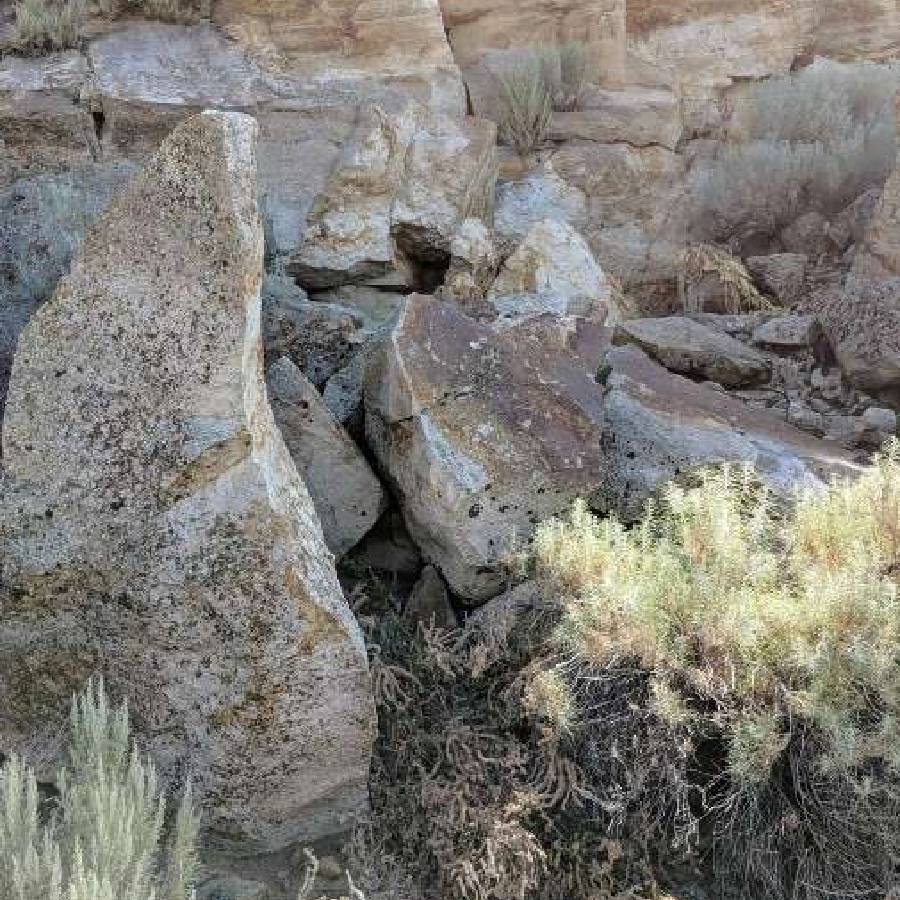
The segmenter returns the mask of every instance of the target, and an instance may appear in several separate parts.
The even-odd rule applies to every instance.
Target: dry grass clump
[[[613,519],[600,521],[579,504],[567,521],[552,521],[540,527],[534,544],[538,570],[559,590],[565,609],[558,636],[575,665],[598,671],[636,669],[651,680],[645,706],[705,749],[701,768],[707,769],[702,808],[713,834],[717,869],[724,882],[737,883],[745,897],[788,898],[852,897],[882,898],[898,885],[897,859],[900,847],[900,613],[896,589],[900,572],[900,443],[893,442],[858,481],[832,484],[823,494],[807,493],[789,511],[779,507],[749,469],[704,472],[696,487],[669,486],[638,527],[630,531]]]
[[[24,51],[41,52],[78,47],[85,10],[85,0],[18,0],[14,5],[15,18],[12,43],[15,47]]]
[[[487,619],[460,631],[411,630],[394,615],[368,621],[380,725],[370,785],[374,820],[369,834],[377,837],[371,857],[392,861],[379,870],[399,868],[413,876],[417,896],[463,900],[574,900],[617,895],[653,883],[654,862],[683,858],[696,828],[687,804],[683,746],[653,713],[633,715],[627,712],[647,690],[643,674],[607,672],[597,679],[576,678],[574,668],[554,655],[549,642],[560,612],[555,604],[535,600],[495,622]],[[574,726],[589,707],[598,713],[588,727]],[[628,715],[631,732],[623,732],[617,722]]]
[[[502,141],[515,149],[525,159],[546,140],[550,127],[553,110],[570,111],[578,108],[591,75],[591,63],[588,49],[583,43],[570,42],[560,46],[533,48],[515,53],[498,72],[499,92],[499,133]]]
[[[742,229],[775,233],[811,209],[829,215],[837,212],[865,190],[884,182],[892,169],[896,153],[893,101],[898,86],[895,70],[867,63],[849,65],[823,60],[798,73],[760,83],[738,108],[735,142],[725,145],[711,168],[700,169],[693,179],[698,218],[710,239],[725,239]]]
[[[766,309],[769,305],[758,291],[745,265],[729,253],[712,245],[701,243],[687,248],[682,255],[678,281],[678,291],[685,311],[692,313],[703,313],[703,282],[710,277],[718,282],[724,293],[725,312],[735,314],[748,310]]]

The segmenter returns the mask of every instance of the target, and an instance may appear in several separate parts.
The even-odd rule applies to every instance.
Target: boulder
[[[299,251],[289,261],[286,269],[311,291],[353,283],[370,283],[412,288],[430,280],[432,267],[446,267],[452,237],[462,220],[473,216],[490,222],[497,171],[495,148],[497,127],[487,121],[470,118],[460,121],[427,112],[421,105],[408,102],[392,113],[375,106],[367,108],[326,188],[313,206],[305,239]]]
[[[773,297],[783,306],[790,306],[798,300],[802,291],[805,279],[808,257],[800,253],[781,253],[764,256],[752,256],[746,260],[748,270],[762,290]]]
[[[815,349],[823,335],[822,326],[814,315],[791,315],[777,316],[759,325],[752,333],[752,343],[758,347],[779,352],[795,352]]]
[[[546,219],[533,226],[514,253],[505,261],[488,294],[488,299],[500,316],[514,317],[522,312],[534,312],[534,304],[521,302],[522,295],[537,297],[539,311],[560,315],[571,315],[596,318],[600,323],[605,322],[611,299],[610,287],[605,275],[583,238],[570,225]]]
[[[312,501],[280,436],[266,398],[260,331],[262,231],[256,204],[255,122],[240,114],[209,112],[191,119],[173,132],[141,175],[113,202],[86,240],[54,296],[32,318],[20,339],[12,373],[4,429],[5,458],[0,487],[0,533],[4,548],[0,632],[0,751],[23,753],[43,777],[55,771],[60,733],[72,695],[93,672],[101,672],[113,698],[127,698],[137,743],[153,756],[165,781],[191,777],[204,821],[220,847],[251,854],[346,831],[365,806],[374,714],[364,640],[343,597]]]
[[[838,362],[849,381],[858,388],[869,391],[891,390],[900,388],[900,278],[872,280],[851,276],[844,287],[820,291],[808,301],[810,309],[822,323],[826,335]]]
[[[755,384],[767,380],[771,371],[768,361],[758,352],[726,334],[684,317],[674,317],[635,319],[618,324],[614,334],[614,344],[635,344],[671,371],[697,378],[701,377],[728,386]]]
[[[836,252],[838,248],[835,242],[830,235],[830,226],[828,221],[820,212],[812,211],[804,214],[782,231],[780,236],[782,243],[787,251],[793,254],[804,255],[809,258],[816,259],[824,255]]]
[[[463,221],[457,229],[450,242],[450,262],[440,293],[442,298],[455,301],[468,308],[479,310],[486,306],[483,302],[496,275],[498,261],[490,231],[481,220],[469,218]]]
[[[267,369],[266,381],[274,418],[298,471],[310,494],[321,524],[327,546],[339,558],[344,556],[373,526],[387,505],[385,495],[380,483],[356,445],[332,415],[318,392],[289,358],[283,357]]]
[[[497,594],[503,585],[503,558],[518,541],[527,539],[536,523],[567,508],[576,497],[590,495],[599,476],[599,427],[602,395],[592,375],[600,352],[587,359],[574,343],[555,342],[534,323],[497,331],[466,316],[458,306],[421,295],[412,295],[368,375],[366,390],[366,435],[383,471],[393,485],[410,533],[427,559],[439,569],[455,594],[473,603]]]
[[[787,494],[803,486],[819,486],[832,475],[852,475],[860,470],[839,445],[817,440],[787,424],[776,413],[753,408],[723,393],[669,372],[636,347],[615,347],[608,352],[601,375],[605,386],[602,484],[594,499],[601,510],[615,512],[629,520],[639,517],[644,503],[662,483],[704,466],[727,462],[752,463],[774,490]]]
[[[895,278],[900,277],[900,165],[892,173],[886,182],[882,195],[869,221],[855,258],[853,268],[854,274],[861,278],[878,279]]]

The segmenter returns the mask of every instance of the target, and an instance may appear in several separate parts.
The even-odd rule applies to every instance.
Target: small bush
[[[499,128],[501,140],[515,148],[525,158],[544,142],[549,131],[553,110],[570,111],[579,107],[591,73],[590,57],[584,43],[570,42],[560,46],[533,48],[515,54],[498,73],[500,92],[500,117]]]
[[[85,0],[17,0],[14,6],[15,18],[13,40],[14,45],[23,50],[42,51],[65,49],[78,46],[85,10]]]
[[[739,105],[736,130],[738,141],[725,145],[711,167],[698,170],[693,185],[697,216],[705,235],[713,240],[727,238],[742,229],[774,234],[806,212],[816,210],[827,216],[839,211],[867,188],[883,183],[891,172],[896,154],[893,100],[898,85],[895,71],[872,64],[847,65],[822,61],[799,73],[762,83]]]
[[[194,849],[198,827],[188,786],[173,822],[167,854],[160,853],[165,807],[152,763],[130,748],[127,710],[124,705],[117,710],[109,709],[101,681],[92,681],[81,696],[73,698],[68,766],[59,774],[59,797],[41,804],[35,774],[15,755],[0,770],[0,896],[7,900],[187,900],[193,895],[190,886],[197,863]]]
[[[714,833],[715,860],[720,878],[747,898],[884,897],[899,885],[896,861],[900,848],[900,640],[900,443],[895,443],[855,482],[835,483],[823,493],[806,493],[791,510],[777,504],[749,469],[704,472],[697,487],[669,486],[638,527],[630,531],[613,519],[602,522],[577,505],[569,520],[546,523],[538,531],[534,545],[538,570],[555,587],[565,608],[558,639],[572,658],[570,671],[643,673],[651,687],[641,704],[705,752],[688,767],[702,772],[703,812]],[[623,744],[637,726],[621,721]]]
[[[703,313],[703,286],[706,279],[713,278],[719,283],[724,294],[725,311],[734,315],[748,310],[767,308],[767,303],[756,288],[749,273],[743,263],[727,252],[709,244],[697,244],[686,249],[682,256],[678,282],[678,289],[685,311],[691,313]]]

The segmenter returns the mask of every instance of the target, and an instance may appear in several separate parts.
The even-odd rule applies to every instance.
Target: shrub
[[[500,136],[503,141],[516,149],[522,157],[528,156],[547,138],[553,110],[564,111],[578,109],[591,74],[590,57],[584,43],[570,42],[563,45],[530,49],[515,53],[498,74],[500,93]]]
[[[163,830],[165,806],[152,763],[130,748],[127,708],[109,709],[101,680],[92,681],[81,695],[72,699],[71,738],[67,767],[59,774],[58,798],[40,803],[35,774],[18,757],[11,757],[0,772],[0,896],[10,900],[188,900],[196,862],[194,847],[198,828],[189,785],[173,820],[167,854],[162,854],[159,846]]]
[[[702,776],[704,813],[714,832],[715,860],[720,877],[746,897],[789,898],[853,897],[882,898],[898,885],[895,864],[900,847],[900,607],[896,593],[900,576],[900,443],[893,442],[858,481],[833,484],[822,493],[806,492],[791,509],[775,503],[750,469],[703,472],[696,487],[668,486],[639,526],[630,531],[614,519],[600,521],[579,504],[568,520],[545,523],[537,532],[534,548],[538,570],[556,588],[565,609],[557,637],[577,672],[635,671],[650,684],[642,705],[705,751],[692,765]],[[623,744],[637,728],[622,719]]]
[[[827,215],[837,212],[868,188],[883,183],[892,169],[896,153],[893,99],[898,84],[894,70],[872,64],[850,65],[821,61],[799,73],[770,80],[757,86],[737,108],[737,141],[724,146],[711,167],[697,169],[693,186],[697,216],[706,237],[724,239],[743,229],[775,233],[812,209]]]
[[[743,263],[727,252],[709,244],[699,244],[687,248],[682,256],[678,282],[678,289],[685,311],[691,313],[704,312],[704,284],[708,278],[715,279],[722,288],[726,313],[736,314],[749,310],[766,308],[767,304],[756,288],[749,273]]]
[[[13,43],[22,50],[41,51],[72,48],[78,46],[85,9],[85,0],[17,0],[14,6],[15,17]]]

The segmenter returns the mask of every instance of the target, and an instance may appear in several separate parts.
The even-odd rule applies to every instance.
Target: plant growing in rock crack
[[[164,853],[160,845],[164,830],[165,804],[152,763],[130,746],[127,708],[110,709],[101,680],[92,680],[82,694],[72,699],[71,738],[67,764],[58,778],[58,797],[41,800],[35,774],[19,757],[12,756],[0,771],[0,895],[6,900],[186,900],[193,895],[191,884],[196,868],[195,845],[199,822],[193,811],[190,784],[186,789],[169,830],[169,841]]]
[[[499,71],[497,76],[499,87],[499,131],[501,140],[514,148],[522,158],[527,158],[545,141],[549,132],[553,110],[570,111],[576,109],[580,104],[591,73],[590,56],[585,45],[578,42],[570,42],[560,46],[533,48],[513,53]]]

